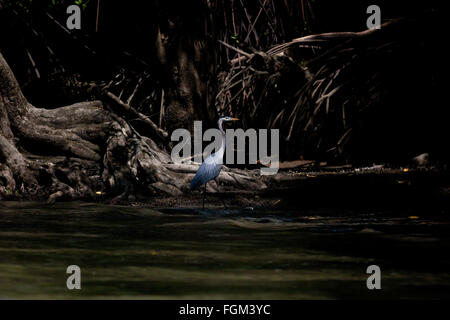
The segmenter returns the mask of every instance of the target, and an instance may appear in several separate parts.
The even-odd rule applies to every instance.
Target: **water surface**
[[[328,299],[351,298],[377,299],[404,298],[450,298],[450,221],[445,214],[434,215],[418,212],[311,209],[306,210],[282,211],[239,209],[234,210],[162,209],[116,206],[77,202],[50,205],[26,202],[1,202],[0,207],[0,299],[29,299],[117,298],[152,299]],[[382,290],[368,290],[366,286],[366,267],[373,264],[380,266],[382,273]],[[66,285],[66,268],[70,265],[81,266],[82,290],[67,290]]]

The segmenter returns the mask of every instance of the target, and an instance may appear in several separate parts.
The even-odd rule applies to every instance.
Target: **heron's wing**
[[[191,183],[191,189],[195,189],[211,180],[215,179],[219,175],[222,165],[222,164],[215,160],[219,159],[213,155],[211,155],[205,160],[199,168],[196,174]]]

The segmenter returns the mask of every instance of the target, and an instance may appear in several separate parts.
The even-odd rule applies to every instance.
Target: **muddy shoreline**
[[[359,208],[363,209],[378,208],[390,208],[394,210],[398,208],[420,208],[435,212],[448,212],[450,205],[450,172],[440,169],[421,169],[399,168],[394,169],[372,168],[341,168],[315,171],[309,170],[292,170],[280,172],[263,190],[235,190],[226,186],[220,186],[218,190],[208,191],[206,199],[206,207],[212,209],[242,208],[255,209],[274,209],[279,210],[320,207],[325,208]],[[108,194],[102,192],[93,199],[87,199],[88,202],[158,208],[197,208],[201,206],[202,198],[200,191],[194,191],[178,196],[158,195],[142,199],[132,199],[118,203],[112,202]],[[6,195],[2,192],[0,199],[16,201],[37,201],[45,205],[45,199],[30,199],[22,195]]]

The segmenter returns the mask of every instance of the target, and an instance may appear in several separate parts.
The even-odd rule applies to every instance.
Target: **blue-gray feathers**
[[[216,178],[220,173],[222,167],[222,163],[218,161],[216,154],[213,154],[206,159],[199,168],[195,176],[192,181],[190,186],[191,190],[196,189],[202,185]]]

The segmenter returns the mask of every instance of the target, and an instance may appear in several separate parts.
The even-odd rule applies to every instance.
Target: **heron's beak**
[[[235,118],[231,118],[232,121],[237,121],[241,119]]]

